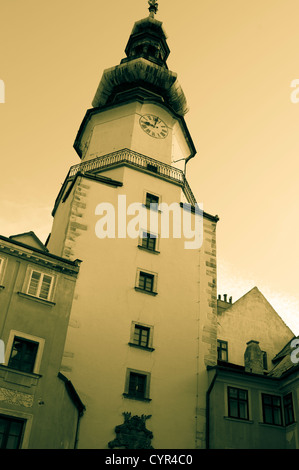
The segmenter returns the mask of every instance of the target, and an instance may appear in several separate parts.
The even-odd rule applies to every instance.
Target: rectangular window
[[[126,376],[125,390],[124,397],[139,400],[143,400],[150,401],[149,395],[150,383],[150,373],[131,369],[127,369]]]
[[[245,420],[249,420],[248,405],[248,394],[247,390],[232,387],[228,387],[228,416],[233,418],[237,418]]]
[[[25,421],[23,420],[5,416],[0,414],[0,449],[19,449],[20,447],[22,437],[24,428]]]
[[[285,425],[287,426],[295,422],[294,415],[293,403],[292,398],[292,394],[290,393],[283,397],[284,412],[285,420]]]
[[[136,345],[147,348],[149,345],[150,332],[150,328],[137,324],[135,324],[133,339],[133,343]]]
[[[48,300],[50,299],[53,283],[53,276],[33,270],[32,270],[27,291],[27,294],[38,297],[44,300]]]
[[[159,196],[155,195],[152,194],[147,192],[146,195],[146,199],[145,204],[147,208],[151,209],[158,210],[159,198]]]
[[[157,236],[148,232],[144,232],[143,231],[142,236],[141,246],[146,249],[151,251],[155,251],[156,249]]]
[[[141,399],[145,398],[146,382],[146,376],[142,374],[134,373],[136,372],[132,372],[130,373],[129,386],[129,396]]]
[[[267,394],[262,394],[263,417],[263,419],[264,423],[269,424],[278,425],[282,425],[282,413],[281,400],[280,396],[271,395]]]
[[[153,292],[154,284],[154,275],[141,271],[139,275],[139,284],[138,286],[139,288],[148,292]]]
[[[217,341],[217,356],[218,360],[225,361],[227,362],[228,360],[228,344],[226,341],[218,340]]]
[[[39,343],[19,337],[15,336],[14,338],[10,356],[8,363],[8,367],[21,371],[26,372],[33,372],[37,354]]]

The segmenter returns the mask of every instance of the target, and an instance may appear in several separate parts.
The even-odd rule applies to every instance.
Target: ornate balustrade
[[[190,204],[195,205],[196,201],[191,189],[182,170],[149,157],[128,149],[123,149],[118,151],[75,165],[71,167],[69,174],[70,177],[75,176],[78,172],[82,173],[89,172],[94,172],[112,167],[122,163],[126,163],[133,166],[155,173],[161,177],[178,183],[181,185],[187,200]]]

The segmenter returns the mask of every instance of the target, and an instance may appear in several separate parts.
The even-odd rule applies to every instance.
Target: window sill
[[[57,305],[54,302],[30,295],[23,292],[18,292],[18,295],[24,298],[25,298],[41,303],[45,305],[53,306]]]
[[[127,393],[123,393],[123,396],[126,398],[135,400],[145,402],[149,402],[152,400],[149,398],[144,398],[146,397],[142,398],[136,397]]]
[[[135,287],[135,290],[139,292],[154,296],[155,296],[159,293],[151,291],[147,291],[138,287]]]
[[[150,206],[146,204],[142,204],[143,207],[149,210],[151,210],[155,212],[160,213],[162,212],[161,209],[153,207],[150,207]]]
[[[145,251],[149,253],[155,254],[157,254],[155,255],[160,254],[160,252],[156,250],[152,250],[147,248],[140,245],[138,245],[138,248],[143,251]]]
[[[263,426],[276,428],[277,430],[277,428],[280,429],[284,429],[284,426],[281,424],[277,424],[269,423],[259,422],[258,424]]]
[[[132,347],[144,350],[149,351],[151,352],[155,350],[154,348],[142,346],[140,345],[138,345],[134,343],[129,342],[128,345]]]
[[[253,421],[248,419],[236,418],[228,416],[224,416],[225,421],[226,420],[242,423],[252,424],[255,422]]]

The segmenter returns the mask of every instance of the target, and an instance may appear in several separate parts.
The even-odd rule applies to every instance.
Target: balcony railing
[[[190,204],[194,205],[196,204],[196,200],[182,170],[149,157],[128,149],[123,149],[118,151],[75,165],[70,168],[69,177],[75,176],[78,172],[82,173],[89,172],[94,172],[113,167],[119,164],[124,163],[149,171],[158,175],[163,178],[180,184],[187,200]]]

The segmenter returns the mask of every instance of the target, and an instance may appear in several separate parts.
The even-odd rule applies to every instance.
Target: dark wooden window
[[[20,447],[25,421],[17,418],[9,417],[0,414],[0,449],[16,449],[20,448]]]
[[[159,197],[150,193],[146,193],[146,207],[151,209],[158,210],[159,198]]]
[[[263,415],[263,419],[264,423],[269,424],[278,425],[282,425],[282,413],[281,400],[280,396],[271,395],[267,394],[262,394]]]
[[[147,273],[141,271],[139,275],[139,288],[148,292],[153,292],[154,284],[154,275]]]
[[[143,232],[142,237],[142,247],[147,249],[151,251],[155,251],[156,249],[156,243],[157,239],[155,235],[152,234],[147,232]]]
[[[145,375],[133,372],[130,372],[128,395],[132,397],[141,399],[145,398],[146,392],[146,384],[147,376]]]
[[[15,337],[13,343],[11,353],[8,364],[8,367],[22,371],[27,372],[33,372],[35,362],[38,348],[39,344],[36,342],[32,341],[19,337]]]
[[[149,343],[150,333],[150,328],[141,325],[135,324],[133,343],[139,346],[144,347],[148,347]]]
[[[217,341],[217,354],[218,360],[224,361],[228,361],[228,344],[226,341],[218,340]]]
[[[237,418],[247,420],[249,419],[248,406],[248,394],[247,390],[245,390],[233,387],[228,387],[228,416],[233,418]]]
[[[283,397],[284,411],[285,421],[285,425],[287,426],[295,422],[294,415],[293,402],[291,393],[290,393]]]

